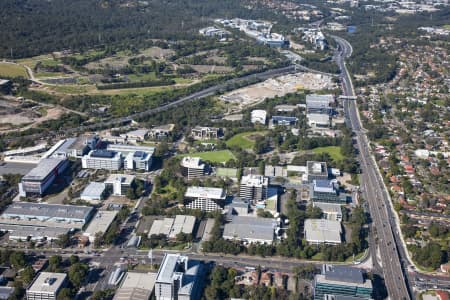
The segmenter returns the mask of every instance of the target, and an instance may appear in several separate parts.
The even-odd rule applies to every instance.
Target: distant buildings
[[[314,282],[314,300],[333,299],[372,299],[371,295],[373,291],[372,283],[369,279],[365,279],[361,269],[347,267],[343,266],[323,265],[322,274],[315,275]]]
[[[260,175],[250,174],[246,176],[242,176],[240,186],[240,190],[239,195],[242,199],[254,202],[254,203],[266,200],[267,199],[267,195],[269,182],[268,178]]]
[[[336,245],[341,243],[341,233],[342,235],[341,223],[338,221],[333,221],[322,219],[306,219],[304,223],[304,230],[305,238],[308,243],[315,244],[323,244]]]
[[[346,204],[346,197],[341,197],[339,191],[340,188],[338,182],[335,180],[313,180],[313,183],[310,184],[310,200],[314,202],[337,203],[342,204]]]
[[[44,194],[58,176],[60,174],[65,171],[68,165],[68,161],[65,159],[48,158],[44,158],[39,162],[37,166],[24,176],[19,184],[19,194],[24,197],[32,195],[40,196],[44,195]]]
[[[183,256],[179,254],[165,254],[156,277],[155,294],[157,300],[165,300],[174,299],[193,300],[200,299],[203,286],[203,267],[201,263],[197,261],[189,260],[188,256]]]
[[[309,43],[313,44],[316,49],[325,50],[328,46],[327,40],[323,34],[320,30],[321,29],[311,28],[304,28],[302,29],[303,33],[302,40],[309,42]]]
[[[209,212],[213,211],[222,210],[225,204],[226,197],[226,193],[224,189],[220,188],[202,187],[194,186],[192,187],[188,187],[185,196],[185,207],[189,209],[198,209]]]
[[[181,161],[181,169],[182,175],[188,179],[188,180],[204,176],[206,172],[206,164],[202,162],[202,160],[198,157],[183,157]]]
[[[194,139],[199,140],[217,139],[219,136],[220,130],[219,128],[211,127],[207,127],[195,126],[195,127],[191,129],[191,135]]]
[[[143,142],[148,136],[149,130],[147,129],[138,129],[131,131],[124,134],[127,139],[127,141],[135,143]]]
[[[217,37],[221,39],[228,36],[229,34],[229,32],[213,26],[212,27],[208,27],[200,29],[199,32],[201,35],[209,37]]]
[[[273,219],[267,218],[257,218],[250,216],[233,216],[230,222],[225,225],[223,234],[223,238],[227,240],[237,240],[246,243],[255,243],[270,244],[274,241],[275,235],[275,230],[278,226],[277,222]]]
[[[105,150],[93,150],[86,155],[82,157],[82,168],[98,169],[115,170],[119,170],[123,167],[123,162],[121,154],[117,152]]]
[[[266,122],[267,112],[264,110],[253,110],[251,113],[251,123],[255,124],[258,123],[264,125]]]
[[[118,196],[125,196],[127,192],[131,187],[132,189],[132,184],[134,183],[135,177],[134,175],[122,174],[111,174],[104,182],[106,186],[112,188],[112,194]]]
[[[36,277],[26,291],[26,300],[56,300],[61,289],[64,288],[67,282],[67,274],[63,273],[40,272]]]

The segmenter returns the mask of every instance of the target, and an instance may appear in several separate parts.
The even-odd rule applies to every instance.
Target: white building
[[[184,215],[178,215],[174,218],[165,218],[162,220],[155,220],[153,223],[148,235],[149,239],[153,235],[161,235],[161,234],[165,235],[170,239],[175,239],[179,233],[192,234],[195,226],[196,219],[194,216]]]
[[[94,203],[99,203],[99,201],[103,200],[105,195],[106,186],[105,183],[97,182],[90,182],[85,188],[82,192],[80,196],[81,200],[88,201]]]
[[[193,178],[197,178],[205,175],[206,169],[206,164],[202,162],[202,160],[198,157],[183,157],[182,161],[181,162],[181,171],[183,176],[187,177],[188,181],[189,180]]]
[[[330,116],[326,114],[310,113],[308,113],[307,116],[308,121],[308,125],[313,128],[327,128],[329,127],[331,123],[330,120]]]
[[[231,222],[226,224],[225,225],[223,234],[223,238],[227,240],[236,240],[241,241],[245,243],[256,243],[271,244],[275,237],[275,229],[277,228],[277,224],[276,220],[267,218],[257,218],[250,216],[233,216]]]
[[[120,196],[125,196],[127,192],[131,187],[135,179],[135,175],[121,174],[111,174],[105,181],[106,186],[112,187],[112,191],[113,195]]]
[[[268,186],[269,182],[268,178],[260,175],[250,174],[246,176],[242,176],[240,186],[240,191],[239,195],[241,199],[257,202],[264,201],[267,197]]]
[[[95,242],[95,238],[97,233],[100,233],[105,234],[114,220],[118,213],[118,211],[108,211],[102,210],[97,212],[95,216],[94,216],[86,229],[83,234],[83,235],[88,237],[90,242],[93,243]]]
[[[98,169],[115,170],[120,170],[123,165],[123,160],[121,154],[117,152],[105,150],[92,150],[86,155],[82,156],[82,168]]]
[[[265,110],[253,110],[251,113],[251,122],[254,124],[259,123],[264,125],[266,123],[267,113]]]
[[[124,163],[125,169],[134,170],[140,170],[149,171],[151,167],[152,163],[152,154],[154,153],[150,153],[142,151],[137,151],[133,152],[129,152],[125,158]]]
[[[198,209],[209,212],[214,211],[221,210],[224,206],[226,198],[226,193],[224,189],[220,188],[203,187],[193,186],[188,188],[185,194],[186,202],[188,203],[184,206],[189,209]]]
[[[313,206],[321,209],[323,213],[323,218],[328,220],[335,221],[342,221],[342,209],[340,204],[333,203],[317,202],[313,202]]]
[[[336,245],[341,243],[341,233],[342,235],[341,223],[338,221],[334,221],[322,219],[306,219],[304,225],[304,232],[306,241],[312,244],[325,244]]]
[[[58,295],[61,290],[66,284],[67,274],[63,273],[40,272],[42,273],[39,273],[26,291],[26,300],[56,300]]]

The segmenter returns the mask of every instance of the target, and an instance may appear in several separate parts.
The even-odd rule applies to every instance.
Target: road
[[[344,102],[344,110],[348,119],[347,123],[352,129],[355,135],[357,144],[356,145],[359,151],[359,159],[362,172],[361,177],[363,196],[367,201],[374,228],[376,228],[377,242],[381,255],[380,267],[382,268],[389,299],[396,300],[411,299],[407,283],[408,279],[402,267],[402,259],[399,252],[402,245],[400,240],[396,240],[394,233],[397,227],[395,225],[395,219],[391,220],[387,203],[390,201],[382,179],[376,170],[377,166],[369,151],[369,142],[360,121],[355,101],[346,99]],[[333,36],[339,46],[339,53],[335,57],[337,63],[341,71],[341,79],[344,96],[349,96],[354,97],[355,95],[351,79],[345,64],[345,59],[351,56],[353,50],[350,44],[345,40],[339,37]],[[372,248],[372,259],[377,262],[377,254],[375,256]]]

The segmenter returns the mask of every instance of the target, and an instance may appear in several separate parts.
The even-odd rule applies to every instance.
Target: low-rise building
[[[314,202],[337,203],[342,204],[346,204],[347,199],[345,195],[341,196],[339,191],[340,189],[338,182],[335,180],[314,180],[310,185],[310,200]]]
[[[93,207],[83,206],[52,204],[25,202],[14,202],[6,208],[0,217],[0,224],[42,227],[76,228],[81,228],[89,221],[93,214],[94,210]]]
[[[92,150],[86,155],[82,156],[82,168],[98,169],[115,170],[120,170],[123,165],[123,160],[121,154],[117,152],[105,150]]]
[[[313,206],[321,209],[323,213],[323,218],[328,220],[335,221],[342,221],[342,211],[341,204],[330,203],[318,202],[313,202]]]
[[[83,235],[88,237],[90,242],[94,244],[97,234],[105,234],[108,230],[118,213],[118,211],[108,211],[102,210],[98,211],[92,219],[88,226],[84,231]]]
[[[128,141],[131,142],[137,143],[138,142],[142,142],[147,138],[149,131],[148,129],[138,129],[126,133],[125,135]]]
[[[70,145],[67,149],[67,155],[70,157],[75,157],[80,158],[85,155],[89,153],[89,151],[97,149],[101,141],[99,137],[100,136],[98,136],[94,134],[88,134],[86,135],[82,135],[76,138],[76,141]]]
[[[148,235],[150,239],[151,235],[165,235],[171,239],[176,239],[178,234],[181,233],[188,234],[192,234],[194,230],[196,219],[194,216],[184,215],[178,215],[174,218],[165,218],[162,220],[155,220],[153,223]]]
[[[255,124],[258,123],[262,124],[263,125],[266,123],[267,113],[265,110],[252,110],[251,115],[251,123]]]
[[[121,153],[123,157],[126,157],[129,153],[133,153],[139,151],[143,152],[148,153],[152,156],[155,150],[155,147],[149,146],[140,146],[125,144],[116,143],[112,143],[107,145],[107,150],[110,151],[117,152]]]
[[[246,176],[242,176],[240,186],[240,190],[239,195],[242,199],[254,202],[254,203],[258,202],[263,201],[267,199],[267,195],[269,182],[268,178],[260,175],[250,174]]]
[[[213,211],[222,210],[225,204],[226,197],[226,193],[224,189],[220,188],[202,187],[194,186],[192,187],[188,187],[185,196],[185,207],[189,209],[198,209],[209,212]]]
[[[191,129],[191,135],[194,139],[199,140],[215,139],[219,138],[220,128],[211,127],[207,127],[195,126],[195,127]]]
[[[80,198],[82,200],[94,203],[94,204],[98,203],[102,200],[104,200],[106,193],[106,187],[105,183],[97,182],[90,182],[81,193]]]
[[[206,164],[198,157],[190,157],[186,156],[188,157],[183,157],[181,161],[181,169],[182,175],[188,179],[189,180],[191,179],[200,177],[205,175],[206,171]]]
[[[165,254],[157,274],[155,289],[155,295],[157,300],[179,299],[190,300],[200,299],[203,287],[203,280],[204,274],[201,262],[190,260],[187,256],[183,256],[179,254]]]
[[[308,243],[315,244],[325,244],[336,245],[341,243],[341,236],[342,232],[341,223],[338,221],[333,221],[322,219],[306,219],[304,223],[304,230],[305,238]]]
[[[297,117],[279,116],[272,116],[272,124],[275,126],[293,126],[297,124],[298,120],[298,118]]]
[[[309,113],[308,115],[307,113],[308,124],[310,127],[315,128],[327,128],[331,125],[330,116],[326,114]]]
[[[117,290],[114,296],[113,300],[149,300],[153,293],[157,274],[155,273],[144,273],[128,271],[124,276],[124,278],[120,286]]]
[[[199,32],[201,35],[209,37],[217,37],[222,39],[223,38],[229,35],[229,32],[219,28],[212,26],[210,27],[208,27],[200,29]]]
[[[223,238],[227,240],[237,240],[246,243],[254,243],[271,244],[275,237],[275,230],[278,226],[276,220],[268,218],[257,218],[250,216],[233,216],[230,223],[225,224],[223,235]]]
[[[26,291],[26,300],[56,300],[61,289],[64,288],[67,282],[67,274],[63,273],[40,272],[36,277]]]
[[[134,183],[135,177],[134,175],[124,174],[112,174],[105,180],[104,184],[105,182],[106,187],[111,187],[112,189],[112,194],[118,196],[125,196],[127,192],[131,187],[132,189],[132,184]]]
[[[56,178],[63,172],[64,172],[68,165],[68,161],[66,159],[48,158],[44,158],[39,162],[37,166],[28,172],[21,180],[19,184],[19,194],[24,197],[32,195],[43,196],[48,189],[53,183]]]
[[[333,299],[372,299],[373,286],[370,280],[364,278],[364,275],[361,269],[344,266],[328,265],[323,265],[322,274],[315,275],[314,282],[314,300]]]
[[[315,180],[324,180],[328,179],[328,171],[326,162],[307,161],[306,170],[306,174],[308,183],[312,183],[314,179]]]
[[[331,105],[334,101],[334,96],[330,94],[324,95],[311,94],[306,96],[306,101],[307,113],[310,114],[320,114],[331,115],[332,111]]]
[[[175,126],[174,124],[166,124],[168,125],[157,126],[151,129],[150,128],[149,137],[152,139],[160,140],[169,138]]]

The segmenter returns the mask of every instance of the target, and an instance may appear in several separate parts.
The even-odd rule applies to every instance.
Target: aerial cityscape
[[[450,7],[447,0],[239,0],[99,0],[1,0],[0,5],[0,233],[0,299],[17,300],[154,300],[278,299],[297,300],[450,300]]]

